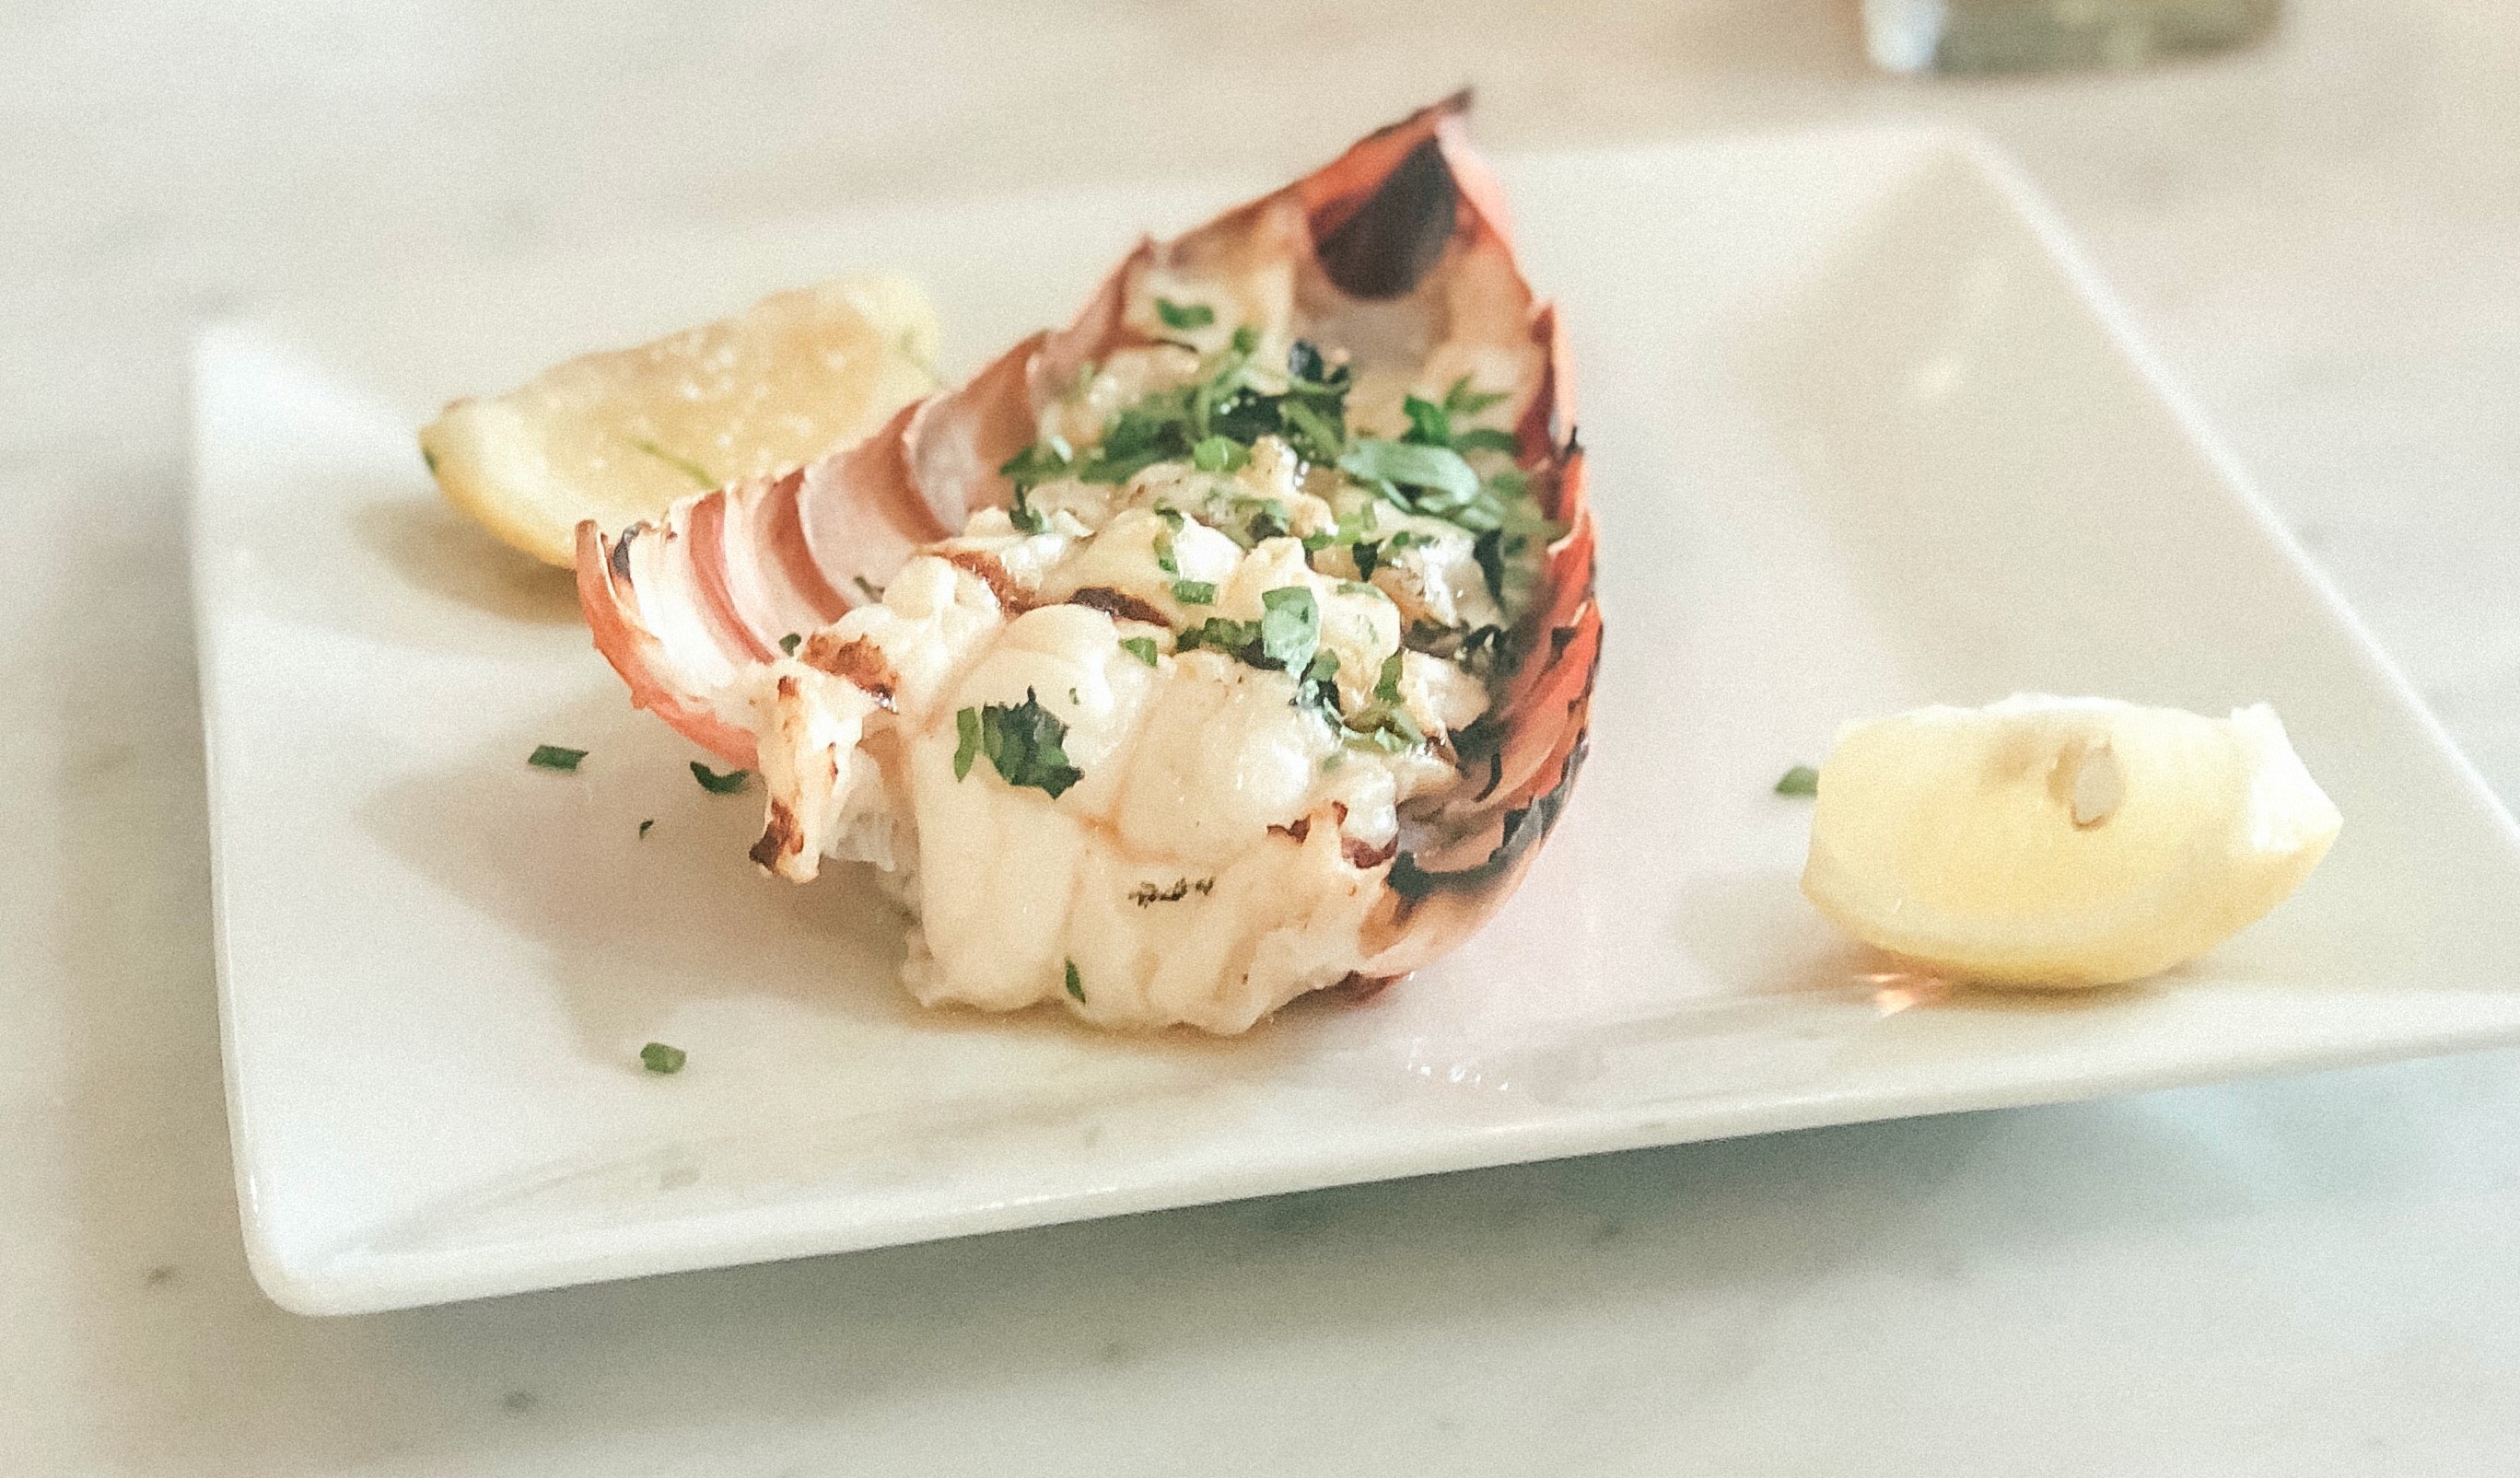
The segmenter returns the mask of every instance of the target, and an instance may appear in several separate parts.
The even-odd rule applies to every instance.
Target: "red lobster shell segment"
[[[1545,551],[1538,592],[1521,620],[1522,663],[1495,694],[1496,742],[1391,864],[1369,974],[1399,973],[1447,949],[1508,894],[1559,809],[1581,762],[1602,624],[1593,597],[1596,536],[1574,429],[1574,391],[1562,327],[1553,307],[1536,300],[1515,263],[1500,183],[1465,139],[1466,95],[1435,105],[1362,140],[1323,169],[1169,242],[1142,241],[1066,327],[1030,336],[960,386],[906,409],[866,442],[783,476],[736,484],[685,500],[659,518],[609,534],[589,523],[578,528],[578,585],[596,645],[645,706],[728,762],[752,765],[756,742],[732,693],[748,668],[777,658],[783,636],[817,631],[877,595],[918,550],[961,531],[973,510],[1011,504],[1014,489],[999,469],[1040,436],[1040,413],[1080,371],[1117,348],[1151,341],[1126,315],[1132,286],[1148,272],[1285,273],[1301,336],[1328,347],[1406,360],[1434,343],[1472,343],[1521,367],[1529,397],[1513,426],[1514,457],[1543,512],[1564,531]]]

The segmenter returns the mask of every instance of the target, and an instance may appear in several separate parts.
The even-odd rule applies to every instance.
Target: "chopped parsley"
[[[656,823],[653,818],[641,821],[638,830],[638,835],[643,839]]]
[[[1264,613],[1258,621],[1211,617],[1177,634],[1176,650],[1187,652],[1202,648],[1217,650],[1257,669],[1285,671],[1295,682],[1294,705],[1315,711],[1335,730],[1341,725],[1335,678],[1339,665],[1336,653],[1320,648],[1321,616],[1319,603],[1309,586],[1285,586],[1263,593]]]
[[[701,762],[692,761],[689,766],[695,778],[703,789],[715,794],[730,794],[742,790],[751,773],[747,770],[740,769],[721,774],[712,770]]]
[[[1369,438],[1357,441],[1337,462],[1339,468],[1406,512],[1448,517],[1475,504],[1484,489],[1478,473],[1451,447]]]
[[[863,575],[859,574],[851,577],[855,587],[872,602],[881,602],[882,592]]]
[[[1402,652],[1395,650],[1383,663],[1371,695],[1372,703],[1336,726],[1345,739],[1395,753],[1424,741],[1424,734],[1407,713],[1399,686],[1404,664]]]
[[[1097,446],[1080,454],[1058,437],[1045,438],[1012,457],[999,470],[1014,483],[1016,496],[1011,514],[1025,532],[1039,531],[1024,499],[1031,488],[1060,475],[1097,483],[1121,484],[1146,468],[1163,462],[1186,462],[1208,471],[1232,471],[1247,461],[1248,448],[1263,435],[1279,435],[1309,463],[1333,464],[1346,447],[1345,401],[1351,378],[1345,365],[1330,366],[1310,343],[1297,343],[1289,352],[1283,379],[1253,364],[1259,336],[1246,325],[1237,330],[1227,348],[1207,358],[1200,381],[1150,392],[1110,418]],[[1212,311],[1201,305],[1182,311],[1203,314],[1202,323],[1213,322]]]
[[[656,1042],[649,1042],[640,1050],[639,1057],[646,1070],[652,1073],[670,1075],[682,1070],[687,1060],[687,1053],[679,1048]]]
[[[1562,533],[1532,501],[1530,475],[1511,464],[1519,442],[1508,430],[1467,424],[1509,400],[1504,392],[1477,390],[1463,375],[1440,397],[1405,396],[1406,430],[1396,436],[1352,436],[1346,420],[1353,372],[1303,340],[1289,346],[1282,369],[1257,362],[1259,335],[1246,324],[1200,361],[1197,380],[1147,392],[1109,417],[1091,444],[1048,436],[1007,459],[1000,470],[1014,485],[1010,516],[1026,533],[1046,530],[1048,520],[1028,503],[1032,489],[1057,477],[1118,485],[1159,463],[1226,478],[1247,467],[1260,437],[1278,437],[1296,455],[1298,477],[1335,468],[1349,490],[1334,492],[1306,484],[1340,510],[1335,526],[1304,535],[1307,557],[1343,546],[1359,582],[1369,582],[1405,549],[1450,543],[1452,535],[1428,525],[1388,527],[1379,507],[1461,530],[1490,594],[1508,619],[1486,634],[1455,630],[1431,652],[1492,683],[1519,661],[1506,638],[1534,578],[1527,552]],[[1322,612],[1309,588],[1269,594],[1260,620],[1196,619],[1176,635],[1175,649],[1217,649],[1254,666],[1290,672],[1298,686],[1297,699],[1342,729],[1330,664],[1317,673]],[[1201,521],[1244,550],[1295,533],[1287,502],[1220,481],[1193,495]],[[1163,523],[1149,549],[1175,602],[1192,607],[1215,605],[1220,582],[1184,578],[1176,541],[1188,522],[1180,510],[1156,504]],[[1384,745],[1423,742],[1394,695],[1364,714],[1364,735]],[[1215,325],[1217,309],[1157,299],[1166,326],[1186,330]],[[975,730],[963,736],[964,768],[986,747]],[[1153,666],[1159,652],[1152,640],[1137,638],[1130,649]],[[1363,594],[1370,584],[1341,584],[1343,593]],[[1095,383],[1088,369],[1073,395]]]
[[[1196,626],[1187,628],[1176,634],[1176,650],[1186,652],[1202,647],[1226,652],[1252,665],[1258,665],[1259,622],[1210,617]]]
[[[1264,614],[1259,624],[1258,640],[1263,654],[1270,663],[1291,673],[1304,673],[1320,646],[1321,618],[1317,600],[1311,588],[1299,585],[1270,590],[1263,594]]]
[[[1510,456],[1518,451],[1518,442],[1510,432],[1493,428],[1472,428],[1457,431],[1453,427],[1454,419],[1474,416],[1509,398],[1505,392],[1480,392],[1472,390],[1466,375],[1456,381],[1439,404],[1412,395],[1404,399],[1404,411],[1412,425],[1404,440],[1412,443],[1446,448],[1464,454],[1477,451],[1501,452]]]
[[[545,743],[537,745],[526,760],[530,766],[562,772],[574,772],[590,751]]]
[[[1158,665],[1158,649],[1154,639],[1148,637],[1122,638],[1117,645],[1136,656],[1148,666],[1154,667]]]
[[[1472,390],[1469,376],[1463,374],[1448,390],[1443,408],[1452,416],[1464,416],[1475,415],[1509,399],[1508,391],[1480,392]]]
[[[1081,982],[1081,977],[1078,967],[1070,958],[1064,963],[1064,982],[1066,993],[1080,1004],[1085,1003],[1086,997]]]
[[[1817,794],[1819,775],[1813,767],[1798,764],[1792,767],[1775,784],[1775,794],[1793,796],[1813,796]]]
[[[1205,303],[1179,304],[1158,295],[1154,303],[1157,316],[1167,328],[1179,331],[1188,331],[1211,326],[1215,321],[1214,309]]]
[[[958,748],[954,758],[954,771],[958,782],[967,779],[970,768],[981,747],[982,728],[978,709],[966,707],[957,712]]]
[[[1028,447],[1001,466],[1000,471],[1013,483],[1012,500],[1008,514],[1019,531],[1029,534],[1041,533],[1047,526],[1046,519],[1029,506],[1028,495],[1037,485],[1072,474],[1076,459],[1072,447],[1063,437],[1054,434]]]
[[[1192,463],[1200,470],[1212,473],[1229,473],[1239,470],[1248,464],[1250,454],[1246,448],[1221,435],[1211,435],[1199,441],[1192,450]]]
[[[1271,539],[1286,535],[1290,528],[1288,514],[1283,504],[1275,499],[1237,499],[1236,506],[1242,522],[1247,547]]]
[[[1378,521],[1373,502],[1363,502],[1340,516],[1334,529],[1321,531],[1305,536],[1303,543],[1308,554],[1338,545],[1358,545],[1366,536],[1376,530]]]
[[[1211,617],[1177,634],[1177,649],[1186,651],[1203,647],[1225,652],[1251,666],[1272,670],[1284,670],[1305,681],[1336,672],[1336,654],[1318,650],[1321,625],[1318,602],[1308,586],[1285,586],[1263,593],[1264,615],[1258,621]]]
[[[802,635],[795,633],[789,633],[781,638],[778,645],[783,653],[792,656],[802,642]]]
[[[974,759],[984,755],[1008,785],[1039,788],[1055,799],[1083,778],[1082,772],[1071,765],[1061,745],[1069,727],[1038,702],[1036,694],[1028,689],[1025,700],[1017,705],[991,704],[959,710],[956,716],[958,739],[954,767],[958,782],[968,777]]]

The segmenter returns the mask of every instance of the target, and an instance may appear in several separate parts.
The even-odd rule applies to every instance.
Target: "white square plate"
[[[417,461],[411,430],[451,394],[498,387],[583,346],[635,339],[839,269],[899,263],[927,277],[959,366],[1067,311],[1139,230],[1181,228],[1246,191],[1142,189],[879,211],[845,223],[654,246],[569,267],[376,290],[217,328],[200,348],[195,545],[230,1104],[251,1261],[268,1291],[292,1310],[341,1312],[873,1245],[1524,1159],[1887,1116],[2038,1101],[2520,1038],[2520,857],[2511,824],[2128,339],[2043,209],[1973,145],[1939,134],[1855,133],[1508,162],[1528,270],[1571,319],[1603,531],[1601,588],[1610,628],[1591,764],[1563,825],[1511,907],[1461,954],[1368,1004],[1304,1003],[1241,1041],[1097,1037],[1060,1019],[921,1011],[891,982],[901,924],[847,869],[800,890],[745,864],[758,799],[703,794],[675,737],[638,713],[587,643],[564,580],[522,568],[439,507]],[[1852,715],[2030,690],[2104,694],[2211,711],[2272,699],[2348,819],[2342,841],[2300,897],[2224,950],[2155,984],[2070,999],[1885,992],[1796,892],[1808,808],[1770,789]],[[689,1050],[679,1077],[643,1073],[634,1054],[651,1038]],[[544,740],[593,751],[574,777],[523,764]]]

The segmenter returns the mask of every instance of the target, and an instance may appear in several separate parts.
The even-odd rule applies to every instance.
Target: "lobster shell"
[[[1595,598],[1596,542],[1563,332],[1553,306],[1536,300],[1514,264],[1501,186],[1466,140],[1464,92],[1364,138],[1323,169],[1170,242],[1141,241],[1066,328],[1029,336],[959,387],[906,407],[865,442],[775,478],[754,479],[683,499],[657,518],[608,535],[590,520],[577,528],[577,584],[596,646],[629,686],[632,699],[729,763],[753,766],[756,745],[729,693],[745,668],[777,659],[780,635],[821,629],[878,592],[920,548],[959,532],[971,512],[1012,500],[1000,466],[1036,440],[1039,411],[1086,365],[1130,339],[1120,321],[1127,282],[1149,263],[1292,262],[1306,337],[1342,344],[1341,323],[1440,325],[1469,297],[1480,316],[1502,318],[1539,353],[1539,384],[1516,427],[1517,458],[1546,513],[1566,531],[1546,550],[1540,593],[1524,619],[1527,656],[1494,705],[1503,740],[1431,816],[1419,818],[1385,870],[1384,892],[1365,926],[1358,977],[1372,982],[1409,972],[1459,944],[1508,898],[1563,807],[1584,756],[1602,628]]]

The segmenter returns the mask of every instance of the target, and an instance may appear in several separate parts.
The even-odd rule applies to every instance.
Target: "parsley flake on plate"
[[[574,772],[590,751],[546,743],[537,745],[528,757],[527,763],[534,767],[562,772]]]
[[[671,1075],[683,1069],[688,1056],[684,1050],[657,1042],[650,1042],[641,1048],[639,1055],[646,1070],[652,1073]]]
[[[1071,958],[1065,962],[1064,982],[1067,994],[1081,1004],[1085,1003],[1086,997],[1081,982],[1080,971]]]
[[[1789,769],[1776,784],[1775,792],[1779,795],[1800,796],[1813,796],[1817,794],[1819,775],[1813,767],[1798,764]]]
[[[698,761],[692,761],[690,768],[696,780],[706,790],[715,794],[731,794],[742,790],[751,773],[747,770],[740,769],[720,774]]]

